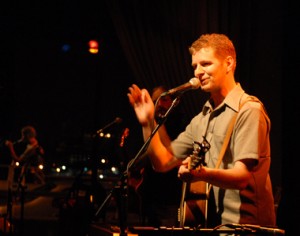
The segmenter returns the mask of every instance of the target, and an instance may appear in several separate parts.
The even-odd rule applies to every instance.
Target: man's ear
[[[227,72],[232,71],[233,71],[235,63],[234,58],[233,60],[232,56],[227,56],[226,59],[227,68]]]

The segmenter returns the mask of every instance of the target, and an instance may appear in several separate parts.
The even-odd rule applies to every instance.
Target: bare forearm
[[[163,144],[158,133],[155,133],[155,134],[152,138],[147,150],[147,152],[151,160],[154,169],[159,172],[165,172],[170,170],[180,165],[181,161],[174,157],[171,151],[166,147]],[[151,134],[151,128],[149,127],[143,127],[143,134],[145,142],[150,136]]]
[[[218,169],[203,167],[193,170],[189,170],[186,165],[182,165],[179,169],[179,177],[184,181],[192,182],[199,181],[204,181],[208,183],[222,188],[233,189],[240,189],[238,190],[244,189],[247,185],[251,177],[251,173],[243,163],[238,161],[232,169]]]
[[[16,154],[14,149],[13,144],[11,141],[7,140],[5,143],[5,144],[8,148],[10,153],[10,157],[11,156],[13,160],[18,161],[20,161],[20,157]]]
[[[238,174],[234,171],[231,170],[233,169],[228,170],[220,169],[215,169],[203,168],[202,171],[206,172],[201,177],[202,180],[216,186],[227,189],[240,189],[240,190],[245,188],[248,182],[248,179],[249,175],[244,175]],[[194,175],[197,176],[198,172]]]

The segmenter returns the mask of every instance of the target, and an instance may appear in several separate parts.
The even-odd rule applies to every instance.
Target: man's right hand
[[[153,121],[154,117],[154,104],[150,96],[148,91],[145,89],[140,89],[137,85],[133,84],[129,89],[129,93],[127,95],[129,99],[130,105],[134,108],[137,118],[139,122],[143,127],[148,126],[149,126],[151,121]]]

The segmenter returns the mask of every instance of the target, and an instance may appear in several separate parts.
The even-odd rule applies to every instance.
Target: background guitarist
[[[165,146],[157,133],[153,137],[147,151],[155,170],[164,172],[180,166],[178,175],[182,180],[190,182],[197,181],[205,181],[212,185],[212,192],[215,200],[217,221],[206,225],[210,227],[222,224],[254,224],[266,226],[275,226],[276,224],[272,186],[269,174],[269,169],[271,160],[270,151],[270,120],[262,104],[258,99],[248,101],[240,108],[241,103],[249,97],[242,88],[240,83],[236,82],[234,75],[236,67],[236,53],[233,43],[225,34],[205,34],[196,40],[189,49],[191,56],[191,64],[194,70],[194,76],[199,79],[201,90],[210,94],[210,97],[204,105],[200,113],[193,118],[186,128],[171,144],[171,149]],[[154,118],[154,105],[147,90],[141,89],[136,85],[132,85],[129,89],[128,97],[142,128],[145,141],[152,132],[152,122]],[[211,146],[205,156],[205,161],[208,165],[194,171],[187,168],[188,160],[183,160],[193,152],[193,141],[201,143],[204,135]],[[219,168],[215,168],[230,121],[238,113],[228,146]]]
[[[157,227],[162,226],[172,227],[177,225],[178,219],[178,208],[181,195],[182,181],[177,176],[178,168],[175,168],[165,173],[161,173],[154,171],[149,158],[145,155],[140,160],[135,171],[130,174],[131,177],[130,182],[135,184],[136,191],[140,197],[141,209],[141,213],[144,225]],[[185,125],[183,113],[176,107],[169,116],[164,125],[160,126],[159,132],[165,145],[170,145],[170,140],[176,138],[179,133],[184,130]],[[158,101],[156,109],[155,118],[157,120],[168,110],[172,103],[172,99],[171,96],[166,96]],[[155,102],[162,93],[168,90],[163,86],[158,86],[153,89],[151,99]]]

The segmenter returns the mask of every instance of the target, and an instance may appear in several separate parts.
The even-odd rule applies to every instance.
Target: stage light
[[[71,47],[69,44],[64,44],[62,47],[62,51],[66,53],[66,52],[70,51]]]
[[[89,52],[93,54],[97,54],[99,49],[99,46],[97,41],[95,40],[91,40],[88,42],[89,48]]]

